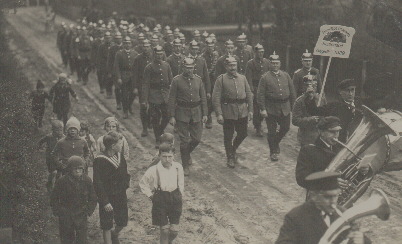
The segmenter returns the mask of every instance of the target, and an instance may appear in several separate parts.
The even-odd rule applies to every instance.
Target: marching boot
[[[256,136],[259,137],[263,137],[263,133],[261,127],[256,127]]]
[[[212,129],[212,117],[213,116],[209,115],[206,123],[205,126],[207,129]]]
[[[278,161],[279,159],[278,154],[276,150],[275,141],[275,136],[273,135],[268,135],[268,137],[267,138],[270,150],[270,157],[271,161]]]
[[[123,119],[127,119],[128,117],[128,111],[125,111],[123,117]]]
[[[143,129],[141,133],[141,137],[145,137],[148,136],[148,131],[146,127],[144,128]]]

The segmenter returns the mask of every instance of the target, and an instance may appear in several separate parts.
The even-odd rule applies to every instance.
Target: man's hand
[[[211,94],[209,93],[207,93],[206,96],[207,99],[211,99]]]
[[[133,93],[134,95],[138,95],[138,89],[136,88],[134,88]]]
[[[175,126],[176,122],[175,118],[174,117],[171,117],[170,121],[169,119],[169,123],[173,126]]]
[[[370,165],[368,164],[359,164],[357,168],[359,171],[360,172],[364,175],[365,175],[369,172],[370,168]]]
[[[217,122],[222,125],[223,125],[224,121],[224,119],[222,115],[219,115],[217,118]]]
[[[348,237],[351,241],[354,244],[364,244],[364,236],[362,232],[358,231],[351,231],[348,236]]]
[[[206,123],[208,119],[208,117],[207,116],[203,116],[202,119],[202,123]]]
[[[267,118],[268,116],[267,111],[265,110],[261,110],[260,114],[263,118]]]
[[[249,121],[253,120],[253,114],[254,113],[250,112],[248,114],[248,119]]]
[[[109,203],[104,206],[104,210],[107,212],[112,212],[113,210],[113,208],[111,204]]]
[[[348,182],[345,180],[341,178],[338,178],[338,182],[339,186],[341,189],[345,189],[348,188]]]
[[[120,87],[122,84],[122,79],[118,79],[117,82],[117,83]]]
[[[321,119],[320,118],[319,116],[311,116],[311,117],[312,122],[319,123],[317,122]]]

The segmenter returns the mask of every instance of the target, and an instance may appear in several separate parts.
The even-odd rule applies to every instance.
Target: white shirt
[[[176,162],[172,162],[170,169],[164,167],[160,161],[159,163],[149,168],[145,173],[141,179],[139,183],[141,190],[147,197],[151,197],[156,189],[158,188],[157,169],[158,171],[160,180],[159,183],[162,191],[166,191],[171,192],[179,188],[182,194],[184,193],[184,177],[183,168],[181,164]]]

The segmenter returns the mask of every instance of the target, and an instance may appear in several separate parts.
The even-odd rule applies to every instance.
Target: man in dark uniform
[[[173,32],[169,29],[170,30],[166,30],[165,37],[166,42],[164,43],[164,47],[163,45],[167,57],[168,57],[173,54],[174,45],[173,40],[174,42]]]
[[[142,53],[143,51],[143,42],[145,39],[145,35],[143,33],[139,33],[137,39],[138,40],[137,44],[134,48],[138,53]]]
[[[337,179],[339,177],[339,173],[333,172],[325,172],[321,171],[312,174],[306,177],[307,186],[310,192],[310,196],[309,200],[299,206],[294,208],[286,214],[283,225],[280,229],[280,233],[275,243],[278,244],[318,244],[330,225],[341,216],[339,215],[341,207],[334,208],[337,202],[340,191]],[[352,226],[351,230],[340,234],[335,243],[339,243],[346,238],[350,238],[347,243],[359,244],[372,243],[358,228],[354,223],[350,223]]]
[[[97,56],[99,49],[100,45],[102,44],[104,39],[103,30],[105,29],[105,25],[102,26],[104,27],[101,26],[95,29],[94,28],[93,35],[94,40],[92,43],[91,53],[90,60],[91,70],[95,71],[96,69],[96,74],[98,79],[98,81],[101,74],[101,73],[97,68]],[[102,90],[101,92],[103,93],[104,91]],[[96,24],[97,23],[93,24],[96,25]]]
[[[260,107],[262,117],[266,119],[268,134],[267,138],[270,150],[271,158],[272,161],[279,161],[280,148],[279,146],[280,142],[289,130],[290,126],[290,115],[293,104],[296,98],[296,95],[292,81],[288,73],[281,70],[280,69],[281,62],[279,56],[275,52],[269,57],[270,67],[270,71],[265,73],[260,80],[257,92],[257,100]],[[278,124],[281,127],[277,133]]]
[[[137,86],[138,86],[139,96],[141,99],[142,95],[142,87],[144,80],[144,71],[146,66],[152,62],[153,58],[153,56],[151,46],[149,40],[144,40],[142,43],[142,53],[141,53],[135,58],[134,63],[133,71]],[[150,120],[147,106],[140,106],[140,117],[143,129],[141,134],[142,138],[148,135],[148,127],[150,124]]]
[[[222,56],[217,60],[215,68],[215,76],[217,77],[221,75],[222,74],[226,73],[225,62],[226,59],[229,55],[235,58],[239,64],[239,58],[235,55],[234,54],[235,47],[233,42],[229,39],[229,40],[225,42],[225,46],[226,54]]]
[[[120,32],[116,32],[114,38],[114,42],[109,49],[108,53],[107,68],[108,75],[108,79],[110,79],[115,86],[115,96],[117,108],[117,110],[121,110],[121,97],[119,93],[120,90],[117,88],[115,83],[117,82],[114,70],[114,66],[115,56],[117,52],[123,48],[122,41],[122,36]]]
[[[297,97],[301,96],[306,90],[306,87],[304,86],[303,79],[306,75],[313,75],[317,81],[317,91],[320,93],[322,85],[321,78],[320,74],[318,69],[312,67],[313,59],[313,55],[306,50],[306,52],[302,54],[301,61],[303,66],[302,68],[295,71],[293,78],[293,84],[295,88],[297,95]]]
[[[184,59],[184,55],[182,53],[182,44],[180,40],[181,39],[175,39],[173,42],[173,53],[167,58],[167,62],[168,62],[171,68],[173,77],[179,75],[179,71],[183,60]]]
[[[223,125],[224,139],[224,144],[227,157],[227,167],[234,168],[237,161],[236,150],[247,136],[247,128],[248,120],[251,120],[253,115],[253,96],[246,77],[237,73],[237,60],[233,57],[229,56],[226,60],[226,65],[227,73],[219,76],[216,81],[213,92],[212,99],[218,123]],[[235,130],[237,134],[235,139],[233,140]]]
[[[80,26],[76,26],[74,30],[73,28],[69,45],[70,55],[70,66],[71,74],[74,74],[74,72],[77,72],[78,80],[82,79],[81,78],[78,73],[77,71],[78,67],[78,63],[77,59],[78,55],[76,40],[76,39],[79,35],[80,30],[81,28]]]
[[[57,34],[57,46],[60,52],[63,64],[66,66],[68,65],[68,58],[66,54],[64,42],[66,36],[68,32],[68,28],[64,22],[63,22],[60,29]]]
[[[261,124],[263,119],[260,114],[260,109],[258,105],[257,98],[257,91],[259,82],[263,74],[269,71],[269,61],[263,57],[264,53],[264,48],[261,44],[257,44],[254,48],[254,58],[247,62],[245,74],[246,77],[254,96],[253,97],[253,106],[254,110],[253,123],[254,127],[256,130],[256,134],[258,137],[262,137],[263,133],[261,128]]]
[[[104,35],[104,39],[102,43],[100,44],[96,57],[96,67],[98,74],[98,80],[100,88],[101,94],[105,89],[108,100],[112,97],[112,86],[109,76],[108,78],[107,67],[107,61],[109,49],[111,47],[112,39],[111,33],[107,31]]]
[[[170,88],[168,107],[171,126],[176,126],[180,141],[180,150],[183,168],[184,170],[184,175],[189,175],[189,169],[191,158],[190,154],[200,142],[203,128],[202,124],[206,122],[207,118],[207,105],[206,94],[202,80],[198,75],[194,74],[195,61],[191,58],[184,58],[182,66],[183,73],[174,78]]]
[[[340,94],[338,101],[333,102],[317,108],[315,114],[313,111],[311,115],[326,116],[335,116],[340,119],[341,123],[342,130],[340,131],[339,140],[345,143],[350,135],[351,135],[356,128],[360,122],[362,118],[362,113],[361,108],[362,104],[359,100],[355,99],[356,86],[356,82],[352,79],[345,79],[337,85],[339,96]]]
[[[123,49],[118,51],[115,56],[114,66],[117,82],[116,87],[119,91],[116,96],[120,95],[123,107],[124,118],[128,118],[128,113],[133,114],[132,108],[131,107],[136,95],[138,94],[138,88],[133,77],[133,71],[134,61],[138,54],[132,47],[131,37],[126,36],[123,42]]]
[[[169,87],[173,79],[171,70],[169,64],[165,61],[163,61],[164,49],[158,45],[154,49],[154,61],[146,66],[144,72],[144,78],[142,86],[141,99],[141,105],[146,108],[149,103],[149,112],[150,118],[153,128],[156,141],[156,147],[159,147],[160,141],[160,137],[163,133],[169,121],[167,106],[169,90]]]
[[[63,49],[64,49],[67,60],[67,62],[70,68],[70,72],[72,75],[74,71],[72,67],[71,66],[72,62],[71,57],[71,52],[70,50],[72,38],[74,34],[75,30],[74,25],[70,23],[69,30],[65,36],[63,42],[62,40]]]
[[[93,38],[88,35],[86,27],[84,27],[86,26],[82,27],[82,34],[78,37],[76,39],[76,43],[78,52],[78,56],[77,57],[78,63],[77,72],[82,79],[83,80],[83,84],[86,85],[88,81],[88,77],[90,70],[90,60],[92,44]]]
[[[243,33],[242,35],[238,36],[236,40],[237,46],[236,51],[235,49],[234,53],[239,59],[239,65],[238,70],[239,68],[239,73],[244,75],[246,71],[246,68],[248,61],[252,59],[252,53],[244,47],[246,47],[246,37]]]
[[[205,51],[202,56],[203,56],[206,62],[208,71],[209,71],[209,76],[211,84],[211,89],[213,89],[215,82],[216,78],[215,73],[215,69],[216,63],[219,57],[219,53],[215,50],[215,45],[214,41],[210,38],[209,37],[205,39],[206,48],[205,46]],[[213,113],[212,99],[207,99],[208,105],[208,119],[205,125],[206,129],[211,129],[212,127],[212,111]],[[212,95],[212,90],[208,91],[205,92],[210,92]]]

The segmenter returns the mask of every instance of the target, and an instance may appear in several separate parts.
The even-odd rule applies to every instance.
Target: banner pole
[[[317,107],[318,106],[322,105],[321,104],[322,99],[324,92],[324,90],[327,78],[328,73],[332,58],[332,56],[330,56],[329,59],[325,74],[323,82],[320,93],[318,103]]]

